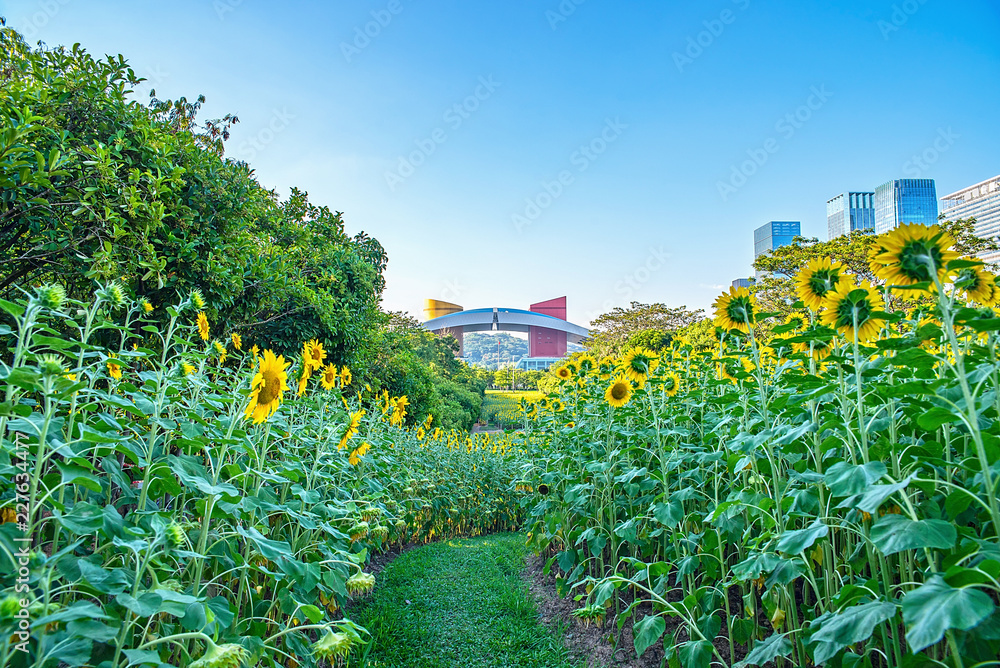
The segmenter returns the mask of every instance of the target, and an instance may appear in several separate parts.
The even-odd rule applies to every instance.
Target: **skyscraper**
[[[942,212],[947,220],[967,219],[972,217],[976,218],[974,233],[978,237],[1000,241],[1000,175],[993,178],[963,189],[942,198]],[[1000,262],[1000,252],[987,252],[979,255],[980,259],[990,263]]]
[[[774,250],[782,246],[790,245],[795,237],[801,234],[801,223],[797,221],[772,221],[754,230],[754,259],[765,253]],[[768,273],[756,271],[757,279],[763,278]]]
[[[832,239],[859,230],[867,230],[874,229],[875,223],[874,192],[849,192],[838,195],[827,202],[828,231],[828,238]]]
[[[931,225],[937,222],[938,206],[934,179],[903,179],[888,182],[876,188],[874,196],[875,222],[875,232],[879,234],[889,231],[903,224],[913,223]]]

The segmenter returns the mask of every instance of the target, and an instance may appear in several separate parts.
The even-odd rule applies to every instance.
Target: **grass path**
[[[365,668],[577,668],[580,664],[571,663],[560,639],[539,623],[534,603],[527,598],[526,587],[521,576],[527,551],[522,534],[502,534],[484,538],[449,541],[417,548],[401,555],[384,570],[373,595],[351,610],[351,619],[371,630],[373,637]]]

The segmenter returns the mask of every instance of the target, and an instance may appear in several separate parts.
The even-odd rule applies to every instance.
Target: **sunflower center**
[[[899,263],[901,272],[909,278],[918,282],[929,281],[933,280],[931,264],[935,270],[943,266],[943,260],[940,248],[935,244],[929,243],[925,240],[916,240],[905,245],[899,253]]]
[[[838,281],[839,277],[839,272],[828,270],[818,270],[810,277],[808,285],[811,292],[817,296],[822,297],[826,295]]]
[[[623,383],[617,383],[612,386],[611,393],[612,398],[617,401],[622,400],[628,395],[628,387]]]
[[[257,404],[270,404],[276,400],[280,391],[281,383],[277,373],[270,370],[262,371],[263,380],[263,384],[258,393]]]
[[[868,321],[873,310],[870,303],[865,299],[855,302],[845,298],[838,306],[837,311],[838,318],[837,323],[838,326],[855,326],[859,327]]]
[[[726,309],[727,315],[733,322],[740,324],[749,324],[753,322],[753,306],[748,299],[733,299]]]

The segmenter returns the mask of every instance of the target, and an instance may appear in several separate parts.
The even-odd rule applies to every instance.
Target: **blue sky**
[[[826,238],[825,201],[842,191],[868,189],[895,177],[935,178],[939,197],[1000,173],[1000,86],[1000,9],[995,1],[877,0],[830,3],[805,0],[714,0],[696,3],[593,0],[349,0],[337,3],[245,0],[104,1],[92,0],[0,0],[0,14],[30,38],[52,45],[79,42],[94,54],[123,54],[160,97],[207,95],[204,119],[235,112],[242,120],[228,146],[229,156],[250,161],[262,183],[283,193],[296,184],[316,202],[344,212],[350,231],[365,231],[382,241],[390,256],[385,308],[419,314],[426,296],[473,307],[523,306],[567,294],[570,319],[584,325],[605,310],[634,301],[708,308],[722,287],[751,272],[753,228],[772,220],[802,220],[804,235]]]

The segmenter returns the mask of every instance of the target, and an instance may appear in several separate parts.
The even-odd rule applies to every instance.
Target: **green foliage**
[[[25,302],[0,301],[4,322],[0,334],[12,356],[0,364],[0,472],[13,483],[0,489],[0,601],[15,600],[15,606],[0,605],[0,662],[5,666],[237,665],[280,667],[290,653],[302,667],[321,668],[334,648],[360,650],[369,633],[342,615],[348,599],[363,596],[375,579],[362,572],[370,555],[396,544],[515,529],[522,513],[513,479],[520,465],[511,440],[395,427],[376,401],[344,396],[341,388],[323,389],[314,375],[298,399],[291,390],[265,425],[244,418],[251,378],[260,369],[254,353],[225,346],[226,360],[214,344],[199,339],[191,299],[163,308],[171,315],[163,329],[152,323],[138,301],[121,301],[115,288],[100,289],[92,301],[79,302],[46,285]],[[27,652],[14,651],[21,598],[33,624],[22,640]],[[116,343],[111,349],[94,344],[100,334]],[[304,361],[291,358],[293,379]]]
[[[703,310],[689,311],[685,306],[677,307],[669,307],[662,303],[646,304],[632,302],[629,308],[616,307],[610,312],[601,315],[591,323],[593,329],[592,336],[585,341],[585,346],[589,352],[598,357],[619,354],[632,345],[630,341],[634,337],[660,345],[666,337],[698,320],[702,317]]]
[[[626,343],[627,347],[643,347],[655,352],[659,352],[669,346],[672,340],[673,335],[669,332],[655,329],[645,329],[634,333],[629,336]]]
[[[296,350],[305,339],[317,338],[325,343],[335,364],[358,364],[356,353],[373,333],[387,257],[378,242],[361,233],[351,237],[345,231],[341,214],[309,203],[306,194],[296,189],[282,202],[258,183],[248,165],[222,158],[224,142],[237,118],[232,115],[200,125],[195,118],[204,100],[153,101],[146,108],[129,95],[140,80],[121,56],[97,60],[80,47],[30,50],[18,44],[16,34],[4,28],[5,49],[0,56],[0,186],[0,295],[9,299],[28,286],[50,281],[62,284],[71,297],[86,298],[97,281],[118,280],[132,294],[158,307],[198,288],[206,298],[213,335],[223,338],[236,331],[249,346],[256,344],[287,354]],[[152,320],[162,325],[170,316],[159,307]]]

